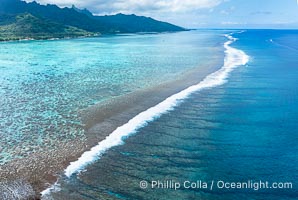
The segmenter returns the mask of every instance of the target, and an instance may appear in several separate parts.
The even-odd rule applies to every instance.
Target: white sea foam
[[[50,196],[47,196],[52,192],[57,192],[61,190],[60,187],[60,183],[59,185],[58,181],[50,187],[45,190],[41,192],[42,198],[44,200],[52,200],[54,199]]]
[[[148,123],[159,117],[163,114],[171,110],[176,106],[183,100],[193,93],[201,90],[218,86],[224,84],[230,73],[234,68],[247,64],[249,57],[242,51],[229,46],[232,43],[237,39],[229,35],[225,35],[229,40],[224,45],[225,49],[225,54],[224,65],[217,71],[207,76],[206,78],[196,85],[191,86],[184,90],[180,92],[169,97],[160,103],[155,106],[148,109],[140,113],[130,120],[125,124],[119,127],[108,136],[104,140],[100,142],[90,150],[82,154],[82,155],[77,161],[71,162],[69,166],[65,169],[65,175],[69,177],[74,174],[77,173],[83,169],[88,165],[100,158],[101,155],[109,149],[115,146],[122,145],[125,138],[137,132],[137,130],[144,126]],[[51,189],[48,189],[43,192],[44,195],[51,192]]]

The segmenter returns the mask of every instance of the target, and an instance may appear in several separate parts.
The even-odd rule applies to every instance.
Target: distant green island
[[[151,32],[169,32],[184,31],[187,29],[165,22],[158,21],[149,17],[119,14],[114,15],[96,16],[86,9],[81,10],[73,6],[70,8],[61,8],[55,5],[41,5],[34,1],[29,3],[19,0],[0,0],[0,41],[31,39],[42,39],[78,37],[94,36],[104,34],[130,33]]]

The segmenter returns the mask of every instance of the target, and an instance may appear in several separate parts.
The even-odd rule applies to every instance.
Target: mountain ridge
[[[81,10],[74,6],[62,8],[52,4],[42,5],[34,1],[29,3],[19,0],[0,0],[0,40],[10,40],[31,38],[34,39],[60,38],[69,37],[86,36],[102,34],[128,33],[149,32],[168,32],[185,31],[186,29],[169,23],[156,20],[149,17],[130,15],[125,15],[120,13],[115,15],[96,16],[86,9]],[[46,26],[55,27],[62,32],[60,32]],[[23,29],[22,27],[27,27]]]

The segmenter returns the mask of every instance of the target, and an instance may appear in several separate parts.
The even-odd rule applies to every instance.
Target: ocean
[[[204,81],[197,84],[203,87],[194,89],[191,93],[178,100],[174,106],[161,113],[154,116],[145,123],[137,122],[142,124],[137,129],[129,130],[130,134],[119,136],[123,141],[109,146],[103,145],[105,149],[93,149],[95,154],[88,164],[87,153],[85,158],[71,164],[57,183],[55,189],[50,195],[55,199],[186,199],[277,199],[297,199],[298,161],[298,147],[297,143],[298,135],[298,92],[297,88],[298,82],[298,52],[297,31],[285,30],[248,30],[246,31],[225,31],[234,33],[227,38],[234,42],[225,44],[231,46],[237,55],[228,53],[230,49],[226,50],[225,64],[222,69],[228,66],[228,72],[214,73],[208,82],[212,85],[205,85]],[[229,56],[234,57],[233,64],[229,63]],[[245,55],[249,55],[249,62],[245,61]],[[123,134],[126,130],[122,130],[116,134]],[[239,186],[233,188],[232,183]],[[244,59],[239,62],[238,58]],[[77,174],[79,167],[81,171]]]
[[[199,71],[207,68],[206,63],[214,65],[210,73],[190,86],[182,89],[136,115],[113,131],[102,141],[67,166],[55,185],[44,192],[43,199],[71,199],[75,200],[108,199],[244,199],[297,199],[298,161],[298,134],[298,78],[298,30],[199,30],[187,32],[168,34],[125,35],[109,37],[54,41],[10,42],[0,44],[1,94],[1,164],[17,158],[25,158],[32,152],[38,152],[40,148],[55,148],[56,141],[67,142],[79,137],[83,140],[87,137],[78,113],[87,108],[91,109],[102,102],[123,98],[136,91],[143,91],[168,81],[174,82],[185,73],[195,70]],[[23,57],[16,56],[21,50]],[[13,70],[9,66],[17,66]]]

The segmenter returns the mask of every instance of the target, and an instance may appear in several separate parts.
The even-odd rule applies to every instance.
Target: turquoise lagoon
[[[220,33],[206,32],[187,32],[168,34],[125,35],[65,40],[41,41],[0,42],[0,164],[4,164],[16,158],[26,157],[33,152],[38,152],[44,149],[56,149],[58,140],[61,143],[74,139],[85,140],[86,136],[80,113],[87,108],[110,99],[155,86],[166,81],[174,80],[189,70],[200,68],[201,64],[207,62],[211,55],[221,52],[224,37],[219,37]]]

